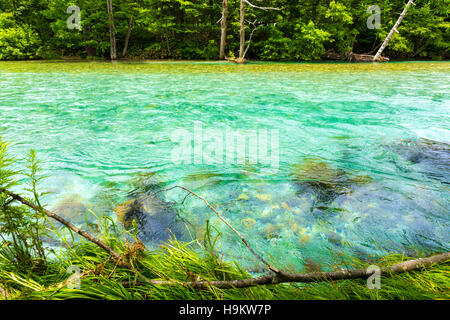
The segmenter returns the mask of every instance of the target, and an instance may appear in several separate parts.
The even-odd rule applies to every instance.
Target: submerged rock
[[[131,228],[133,220],[135,220],[139,238],[145,242],[150,241],[154,242],[165,241],[174,236],[178,239],[184,238],[184,225],[178,217],[176,210],[172,206],[172,204],[154,196],[142,195],[126,201],[115,208],[117,220],[123,224],[126,229]]]
[[[340,195],[351,192],[354,185],[358,185],[370,183],[372,180],[370,177],[362,175],[355,175],[348,173],[341,169],[335,169],[328,164],[320,160],[311,158],[306,160],[299,164],[294,166],[292,175],[300,193],[311,193],[315,196],[318,203],[329,203],[335,200]]]
[[[238,198],[237,200],[241,201],[242,200],[249,200],[249,196],[244,193],[241,193]]]
[[[343,236],[336,232],[331,230],[325,230],[324,233],[325,236],[329,242],[339,246],[341,245],[343,240]]]
[[[342,178],[344,174],[343,170],[338,170],[334,169],[326,163],[317,159],[308,159],[300,164],[294,166],[294,177],[297,182],[311,183],[315,183],[322,184],[328,186],[332,186],[339,182]]]
[[[52,210],[59,215],[69,220],[74,223],[79,223],[85,220],[85,215],[87,211],[91,204],[87,204],[84,198],[77,194],[68,195],[58,201]]]
[[[207,170],[202,170],[202,171],[190,173],[184,177],[183,182],[190,187],[195,189],[213,187],[218,185],[222,183],[224,178],[222,174],[213,171]]]
[[[446,143],[431,140],[423,138],[416,139],[411,139],[403,140],[399,143],[388,147],[388,148],[413,164],[419,166],[419,171],[430,178],[438,180],[443,183],[450,184],[450,145]]]
[[[272,201],[272,195],[268,194],[255,194],[255,197],[259,200],[266,202],[270,201],[271,199]]]
[[[282,230],[282,229],[278,224],[268,223],[264,229],[263,232],[263,237],[266,239],[278,238],[281,236]]]
[[[247,219],[242,219],[241,221],[244,226],[248,229],[253,229],[254,225],[256,224],[256,220],[251,218],[245,218]]]

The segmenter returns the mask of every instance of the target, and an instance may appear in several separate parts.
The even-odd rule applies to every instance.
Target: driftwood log
[[[246,279],[222,281],[203,281],[177,282],[180,284],[197,289],[206,289],[209,287],[214,287],[223,289],[244,288],[261,285],[265,285],[285,283],[306,283],[341,280],[363,278],[367,278],[374,274],[366,269],[355,269],[351,270],[344,270],[329,272],[297,273],[292,273],[284,272]],[[380,268],[380,275],[385,276],[391,276],[411,271],[424,269],[436,264],[443,263],[450,260],[450,252],[432,256],[431,257],[405,261],[391,266]],[[157,284],[164,285],[173,285],[174,281],[162,281]],[[122,282],[126,286],[140,283]]]
[[[123,280],[122,284],[126,286],[133,285],[147,284],[168,286],[179,285],[195,289],[206,289],[213,287],[224,289],[243,288],[261,285],[274,284],[293,282],[300,282],[304,283],[361,278],[366,278],[374,274],[366,269],[343,270],[330,272],[296,273],[285,272],[274,267],[269,264],[252,249],[250,245],[235,228],[231,226],[206,199],[186,188],[181,186],[174,186],[174,187],[160,191],[167,191],[175,188],[179,188],[200,199],[229,227],[236,233],[248,248],[260,261],[266,265],[271,272],[271,274],[258,277],[238,280],[212,281],[192,281],[164,280],[148,279],[126,261],[126,258],[115,251],[106,244],[88,233],[78,228],[68,221],[56,214],[44,208],[38,206],[18,195],[3,188],[0,188],[0,193],[3,193],[36,211],[41,212],[47,216],[58,221],[87,240],[95,244],[110,254],[117,263],[135,273],[139,280],[131,282]],[[380,268],[380,275],[388,276],[421,269],[428,268],[433,265],[446,262],[450,260],[450,251],[442,254],[436,255],[426,258],[422,258],[406,261],[387,267]]]
[[[149,281],[146,278],[129,263],[128,263],[124,257],[115,251],[109,246],[102,241],[96,238],[90,234],[80,229],[74,225],[69,221],[63,218],[57,214],[46,209],[38,206],[26,199],[18,195],[3,188],[0,188],[0,193],[3,193],[25,205],[34,210],[40,212],[64,225],[87,240],[95,244],[110,254],[117,264],[128,269],[137,275],[144,282]]]
[[[366,54],[359,54],[351,52],[346,54],[344,54],[338,53],[332,50],[327,50],[322,56],[323,59],[334,60],[346,61],[351,62],[373,62],[374,58],[374,55]],[[389,59],[389,58],[382,56],[380,56],[377,61],[385,62],[390,60]]]

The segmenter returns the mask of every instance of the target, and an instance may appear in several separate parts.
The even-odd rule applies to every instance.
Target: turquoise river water
[[[210,62],[89,63],[85,62],[1,62],[0,67],[0,137],[13,143],[9,152],[21,158],[32,148],[36,150],[47,178],[42,184],[42,190],[51,192],[45,199],[46,205],[82,227],[86,210],[116,218],[117,206],[143,193],[178,185],[184,186],[206,198],[249,242],[255,250],[279,267],[299,271],[306,265],[328,265],[334,262],[332,252],[340,252],[361,258],[395,252],[442,251],[450,249],[449,187],[450,183],[450,64],[446,62],[422,62],[375,64],[347,64],[325,63],[303,64],[253,63],[244,65]],[[152,217],[156,221],[149,228],[163,228],[176,225],[176,236],[186,240],[203,237],[206,219],[221,233],[220,251],[252,271],[258,271],[256,260],[235,235],[199,200],[178,189],[158,193],[158,208]],[[157,216],[175,210],[176,221]],[[227,132],[232,132],[238,140],[227,140]],[[153,245],[162,237],[148,240]],[[232,147],[243,147],[241,154]]]

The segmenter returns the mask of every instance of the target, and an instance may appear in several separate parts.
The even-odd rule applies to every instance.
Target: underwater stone
[[[302,163],[294,166],[294,170],[293,174],[296,181],[301,182],[315,182],[323,184],[332,186],[339,182],[343,175],[343,170],[336,170],[332,168],[326,163],[317,159],[307,159]]]
[[[75,193],[74,195],[67,196],[61,200],[58,201],[53,209],[56,213],[69,220],[73,222],[78,223],[84,220],[86,211],[88,210],[87,204],[85,203],[85,199]]]
[[[280,237],[281,229],[279,225],[268,223],[264,231],[264,237],[267,239],[278,238]]]
[[[116,214],[117,218],[117,222],[121,223],[123,224],[124,222],[126,213],[131,210],[132,205],[133,205],[135,200],[131,199],[133,200],[128,200],[123,203],[118,205],[114,210]]]
[[[348,173],[343,170],[333,168],[328,164],[317,159],[308,159],[299,164],[294,166],[293,173],[294,179],[298,194],[304,195],[309,194],[310,196],[311,205],[315,207],[318,203],[327,204],[333,202],[337,197],[351,193],[356,185],[360,185],[367,184],[372,182],[372,178],[365,175],[355,175],[351,173]]]
[[[269,208],[266,208],[262,211],[261,216],[262,217],[264,217],[265,218],[270,216],[272,212]]]
[[[281,207],[282,207],[287,210],[290,210],[291,209],[288,204],[287,205],[284,201],[281,205]]]
[[[241,194],[240,194],[237,200],[249,200],[249,196],[243,193]]]
[[[366,175],[352,175],[354,176],[349,177],[347,181],[347,182],[351,184],[362,185],[367,184],[373,182],[373,180],[370,176]]]
[[[185,183],[192,187],[199,188],[209,187],[213,187],[220,184],[223,180],[224,178],[222,174],[207,170],[203,170],[203,171],[191,173],[189,174],[183,179]]]
[[[144,241],[167,241],[173,233],[178,239],[183,237],[183,224],[178,220],[177,213],[168,202],[153,196],[147,196],[143,195],[127,201],[117,206],[115,210],[118,220],[123,224],[125,228],[130,228],[132,225],[132,221],[135,219],[138,231],[138,236]]]
[[[422,173],[431,178],[446,184],[450,184],[450,145],[446,143],[423,138],[411,139],[404,140],[399,143],[392,146],[386,147],[412,163],[419,165]]]
[[[311,239],[311,235],[309,234],[304,234],[300,235],[299,239],[298,237],[299,241],[303,244],[307,244]]]
[[[263,201],[267,202],[268,201],[272,200],[272,196],[269,194],[256,194],[255,197],[260,200]]]
[[[255,220],[251,218],[247,218],[242,220],[241,221],[243,225],[244,223],[244,226],[248,229],[252,229],[256,223],[256,220]]]
[[[299,227],[301,226],[297,224],[299,223],[294,222],[290,222],[292,223],[289,223],[289,226],[292,231],[292,232],[296,233],[300,233],[300,230],[303,229],[305,229],[301,231],[306,231],[306,229]]]
[[[329,230],[328,230],[324,232],[324,234],[328,240],[330,242],[339,245],[342,243],[343,237],[339,234],[336,232]]]

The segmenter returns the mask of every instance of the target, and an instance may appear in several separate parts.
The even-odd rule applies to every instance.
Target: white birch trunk
[[[381,55],[383,51],[388,44],[392,37],[394,33],[399,31],[397,29],[406,14],[407,11],[411,4],[413,4],[413,0],[409,0],[400,16],[381,46],[376,54],[373,59],[373,61],[377,61],[378,59]]]
[[[112,4],[112,0],[106,0],[107,5],[108,17],[109,24],[110,40],[110,54],[111,60],[116,60],[117,58],[116,42],[114,22]]]
[[[244,57],[245,43],[245,5],[244,0],[241,0],[240,3],[240,45],[239,56],[239,60],[242,61]]]
[[[223,8],[221,23],[221,32],[220,49],[219,53],[220,59],[221,60],[225,59],[225,55],[226,37],[227,22],[228,8],[228,0],[223,0]]]

